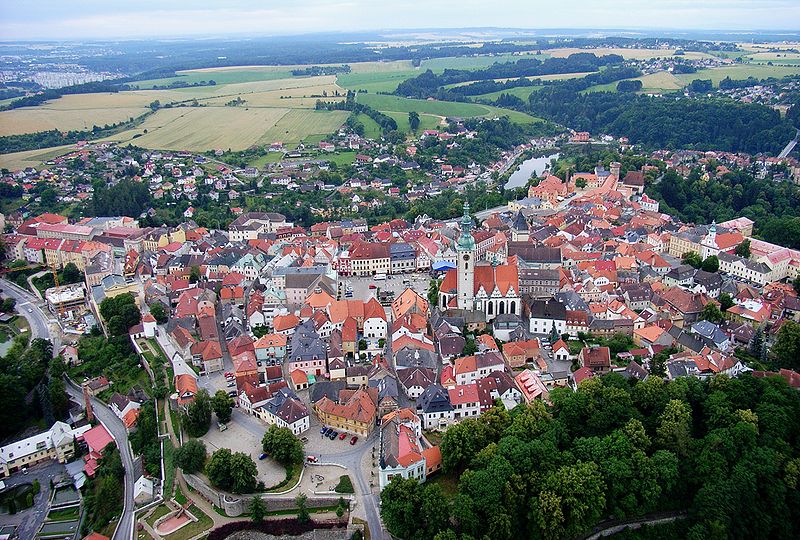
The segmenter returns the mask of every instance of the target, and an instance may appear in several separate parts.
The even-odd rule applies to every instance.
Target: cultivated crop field
[[[514,121],[521,123],[529,123],[539,121],[526,114],[481,104],[410,99],[397,96],[383,95],[359,94],[358,101],[383,112],[390,112],[407,113],[411,111],[440,116],[461,117],[465,118],[472,117],[501,116],[506,115]]]
[[[317,137],[318,139],[337,130],[342,125],[349,115],[348,111],[322,111],[293,109],[288,111],[262,133],[256,142],[260,144],[269,144],[280,141],[288,145],[296,144],[310,137]]]
[[[0,168],[6,168],[10,170],[17,170],[29,167],[41,168],[42,163],[66,153],[75,148],[74,145],[65,145],[56,147],[4,154],[0,154]]]
[[[516,87],[501,91],[499,91],[473,96],[476,99],[492,101],[496,100],[503,94],[508,94],[513,95],[527,102],[530,94],[542,88],[542,86],[528,86],[526,87]]]
[[[737,65],[716,68],[700,70],[696,73],[690,74],[680,74],[676,76],[681,81],[688,84],[695,79],[711,80],[715,86],[718,86],[719,82],[727,77],[734,79],[745,79],[750,76],[760,79],[772,77],[780,78],[789,75],[796,75],[800,74],[800,64],[796,67],[778,66],[772,66],[757,64],[741,64]]]

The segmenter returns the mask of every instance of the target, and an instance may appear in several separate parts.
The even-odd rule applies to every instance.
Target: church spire
[[[470,208],[469,203],[465,202],[463,207],[464,209],[464,213],[460,222],[461,233],[457,243],[457,249],[460,251],[475,251],[475,241],[471,233],[473,222],[469,212]]]

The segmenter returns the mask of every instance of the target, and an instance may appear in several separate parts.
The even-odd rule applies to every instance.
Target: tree
[[[404,479],[396,475],[381,493],[381,501],[380,510],[381,516],[388,530],[395,536],[402,538],[415,538],[419,525],[419,516],[421,503],[420,486],[415,478]]]
[[[175,451],[175,464],[187,473],[194,473],[203,470],[207,458],[206,447],[203,441],[196,439],[190,439]]]
[[[771,350],[776,366],[796,370],[800,369],[800,324],[793,321],[786,320],[778,332],[776,340]]]
[[[735,254],[738,256],[749,259],[751,255],[751,251],[750,246],[751,243],[749,239],[745,239],[745,240],[735,247]]]
[[[583,178],[578,178],[575,182],[575,186],[580,189],[584,189],[587,185],[587,181]]]
[[[432,279],[429,283],[427,297],[431,306],[438,306],[438,298],[439,288],[440,284],[438,280]]]
[[[58,420],[63,420],[66,416],[69,410],[69,398],[65,389],[65,384],[62,378],[58,377],[51,377],[48,384],[48,396],[51,410],[54,418]]]
[[[552,473],[545,479],[542,491],[532,505],[532,511],[535,525],[544,538],[578,537],[593,526],[603,514],[606,504],[605,492],[606,486],[595,462],[579,463],[575,465],[562,467]]]
[[[662,447],[673,452],[680,457],[686,457],[691,439],[691,412],[689,406],[683,401],[673,399],[669,401],[659,419],[659,425],[656,431],[656,442]]]
[[[704,307],[699,316],[701,320],[705,320],[716,324],[720,323],[724,320],[724,316],[717,304],[713,302],[708,302]]]
[[[701,268],[707,272],[714,273],[719,270],[719,260],[717,256],[712,255],[707,258],[703,260]]]
[[[199,437],[205,434],[210,427],[212,408],[211,399],[206,389],[201,389],[196,394],[193,401],[188,405],[186,414],[183,416],[184,425],[189,435],[193,437]]]
[[[237,452],[232,454],[230,461],[231,489],[232,493],[250,493],[254,491],[257,483],[256,478],[258,473],[256,464],[250,456],[242,452]]]
[[[415,111],[410,111],[408,114],[409,128],[415,133],[419,127],[420,123],[420,119],[419,114]]]
[[[267,507],[265,502],[260,495],[252,498],[248,507],[252,521],[257,524],[261,524],[266,516],[267,511]]]
[[[220,448],[212,454],[206,466],[206,473],[212,484],[221,489],[229,491],[232,485],[231,470],[231,462],[232,454],[229,448]]]
[[[795,291],[799,294],[800,294],[800,275],[799,275],[793,280],[792,284]]]
[[[141,322],[141,313],[136,305],[134,296],[130,293],[127,293],[113,297],[105,298],[100,305],[100,314],[107,323],[109,333],[113,336],[118,336],[127,334],[130,328]]]
[[[0,305],[0,311],[7,313],[12,313],[16,305],[16,299],[8,297],[4,299]]]
[[[168,315],[166,310],[163,304],[159,302],[155,302],[149,306],[150,313],[155,319],[158,324],[165,324],[168,320]]]
[[[310,519],[310,515],[307,508],[307,496],[302,493],[296,497],[295,500],[298,510],[297,518],[300,523],[307,523]]]
[[[695,252],[690,251],[683,254],[681,260],[683,264],[687,264],[695,268],[699,269],[703,264],[703,260],[699,254]]]
[[[200,268],[195,265],[191,267],[189,279],[190,283],[194,284],[200,281],[201,277]]]
[[[62,279],[64,284],[68,284],[77,283],[83,280],[83,274],[74,263],[70,262],[64,266],[62,273]]]
[[[212,407],[219,423],[224,424],[228,423],[231,419],[233,403],[231,399],[224,390],[218,390],[215,394],[212,400]]]
[[[290,429],[272,424],[265,433],[262,439],[262,447],[264,452],[280,463],[286,466],[300,464],[303,460],[303,446],[301,441],[294,435]]]
[[[733,300],[730,294],[726,293],[721,293],[718,299],[720,303],[720,307],[723,312],[726,311],[735,305]]]

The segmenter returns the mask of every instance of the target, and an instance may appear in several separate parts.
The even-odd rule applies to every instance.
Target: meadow
[[[4,154],[0,154],[0,168],[12,170],[19,170],[28,167],[39,168],[43,163],[75,149],[74,145],[65,145],[62,146]]]

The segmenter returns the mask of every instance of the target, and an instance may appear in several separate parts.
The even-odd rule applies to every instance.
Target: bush
[[[341,493],[350,494],[354,493],[354,490],[351,479],[348,475],[342,475],[338,484],[335,488],[335,493]]]

